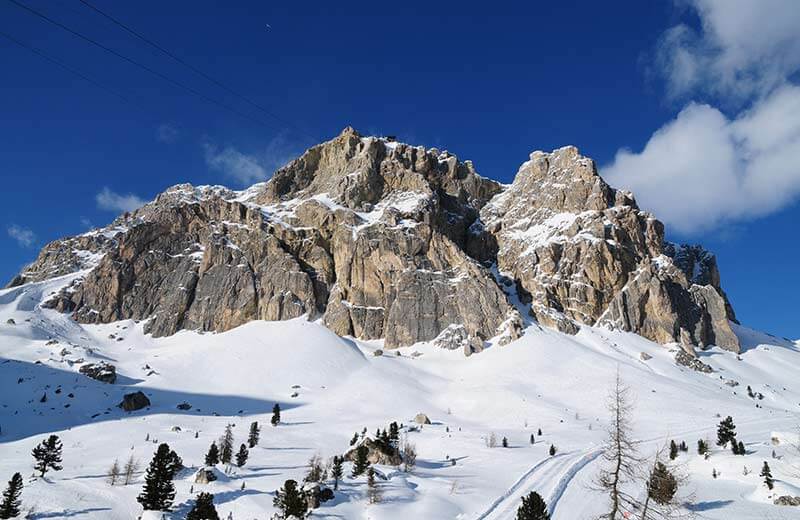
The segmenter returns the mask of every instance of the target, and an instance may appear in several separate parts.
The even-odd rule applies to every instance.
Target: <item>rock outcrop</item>
[[[358,134],[349,127],[333,140],[317,145],[275,173],[269,181],[239,192],[216,186],[177,185],[106,228],[48,244],[34,263],[12,281],[12,286],[76,272],[70,285],[45,303],[85,323],[106,323],[125,318],[145,321],[145,332],[162,337],[183,329],[224,331],[252,320],[282,320],[305,316],[319,318],[336,333],[367,339],[384,338],[387,349],[429,340],[444,348],[462,348],[467,355],[482,350],[489,339],[503,345],[520,336],[524,320],[506,293],[512,287],[538,322],[574,334],[582,324],[611,326],[643,335],[656,341],[739,349],[728,321],[736,319],[721,286],[715,258],[700,248],[664,243],[662,223],[638,208],[632,194],[609,187],[597,173],[594,163],[569,146],[550,153],[534,152],[509,187],[480,176],[469,161],[462,162],[449,153]]]
[[[712,255],[700,255],[699,251],[665,245],[663,225],[651,215],[639,209],[631,192],[612,189],[598,174],[594,162],[580,155],[575,147],[566,147],[550,153],[534,152],[522,166],[511,186],[483,207],[481,214],[481,227],[475,226],[474,233],[491,237],[481,239],[482,244],[495,239],[497,264],[500,272],[516,281],[519,293],[531,306],[531,314],[541,323],[571,333],[576,332],[580,324],[606,325],[637,333],[660,343],[677,342],[702,346],[715,345],[738,351],[738,341],[727,320],[735,317],[719,285],[719,275]],[[688,278],[685,270],[698,274]]]
[[[122,408],[124,411],[129,412],[139,410],[147,407],[151,405],[149,398],[141,391],[136,392],[123,395],[123,400],[119,403],[118,407]]]
[[[102,362],[97,363],[86,363],[79,368],[80,373],[98,381],[110,384],[114,384],[116,381],[116,367],[110,363]]]

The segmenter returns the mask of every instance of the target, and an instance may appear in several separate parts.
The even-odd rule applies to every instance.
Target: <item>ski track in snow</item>
[[[513,518],[521,502],[521,498],[533,491],[537,491],[543,494],[545,489],[552,488],[547,501],[551,514],[555,511],[558,502],[577,473],[600,455],[603,450],[594,450],[587,452],[581,451],[558,454],[540,461],[523,474],[508,490],[499,497],[483,512],[477,516],[474,520],[500,520]]]

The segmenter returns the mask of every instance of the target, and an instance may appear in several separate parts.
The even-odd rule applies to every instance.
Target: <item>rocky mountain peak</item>
[[[611,188],[598,174],[595,163],[570,146],[548,153],[535,151],[520,168],[512,185],[505,186],[479,175],[472,164],[446,152],[401,143],[390,137],[364,137],[348,126],[336,138],[312,147],[266,181],[239,192],[218,186],[175,185],[135,212],[124,215],[106,228],[48,244],[35,263],[11,283],[20,284],[74,272],[81,274],[47,304],[87,323],[106,322],[127,318],[146,320],[146,331],[161,337],[181,329],[226,330],[254,319],[281,320],[302,316],[319,317],[336,333],[367,339],[384,338],[388,348],[435,340],[434,345],[476,352],[492,339],[503,345],[519,335],[523,322],[520,309],[543,324],[575,333],[582,324],[602,324],[636,332],[656,341],[706,346],[712,343],[735,350],[739,345],[727,322],[734,316],[721,288],[713,255],[663,243],[663,225],[652,216],[639,210],[631,193]],[[515,309],[507,292],[514,288],[527,308]]]

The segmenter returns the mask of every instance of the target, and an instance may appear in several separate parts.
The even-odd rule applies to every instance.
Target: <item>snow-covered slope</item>
[[[313,513],[317,518],[409,518],[512,519],[521,496],[535,489],[547,500],[555,520],[587,519],[603,511],[604,498],[589,489],[601,461],[599,449],[607,417],[603,401],[617,370],[635,392],[635,437],[641,441],[641,455],[649,455],[672,439],[686,441],[691,449],[676,460],[691,478],[686,494],[695,494],[693,510],[710,519],[796,518],[797,508],[772,505],[772,495],[800,495],[800,452],[797,447],[800,350],[797,344],[735,326],[744,350],[740,355],[714,348],[698,353],[715,371],[709,375],[676,365],[670,349],[629,333],[584,327],[575,337],[530,325],[521,339],[470,357],[423,343],[374,356],[381,343],[339,338],[322,325],[302,318],[279,322],[255,321],[220,334],[183,331],[158,340],[142,333],[143,323],[125,321],[104,325],[78,325],[66,315],[39,307],[39,303],[79,274],[0,291],[0,477],[4,482],[17,470],[25,476],[24,505],[37,518],[132,519],[142,513],[135,499],[142,486],[141,474],[132,485],[111,487],[103,476],[113,461],[134,455],[144,469],[159,442],[168,442],[189,467],[178,478],[175,511],[170,518],[183,518],[196,492],[211,491],[222,517],[232,513],[235,519],[270,518],[274,492],[288,477],[301,481],[307,460],[316,453],[325,458],[345,452],[355,431],[383,429],[391,420],[409,424],[417,413],[426,413],[434,423],[407,435],[419,450],[419,463],[412,473],[381,466],[383,502],[368,504],[365,480],[346,477],[336,497]],[[200,466],[209,444],[219,438],[226,424],[235,423],[236,445],[244,441],[251,421],[263,425],[261,440],[245,467],[209,485],[193,484],[192,473]],[[696,439],[714,440],[719,416],[732,415],[749,454],[740,457],[715,447],[708,461],[695,454]],[[31,449],[52,431],[64,439],[64,470],[33,478]],[[117,366],[117,384],[103,384],[77,373],[81,362],[107,361]],[[116,407],[123,395],[141,389],[153,403],[146,409],[127,414]],[[777,481],[775,491],[769,494],[757,473],[766,459]],[[269,427],[272,405],[281,403],[283,423]],[[508,439],[509,448],[486,446],[490,435]],[[752,400],[745,389],[748,385],[764,399]],[[176,405],[189,402],[193,409],[181,412]],[[547,454],[551,444],[558,448],[555,457]],[[532,446],[529,436],[543,430]]]

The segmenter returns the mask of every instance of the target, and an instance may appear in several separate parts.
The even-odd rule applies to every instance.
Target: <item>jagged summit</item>
[[[611,188],[598,174],[593,161],[580,155],[575,146],[531,154],[510,186],[479,176],[472,163],[438,150],[404,144],[389,138],[364,137],[348,126],[336,138],[312,147],[264,182],[238,192],[219,186],[176,185],[131,214],[124,215],[103,229],[48,244],[33,264],[12,281],[12,286],[80,271],[82,275],[47,303],[89,324],[128,318],[147,320],[146,330],[160,337],[181,329],[226,330],[255,319],[280,320],[301,316],[318,317],[336,333],[367,339],[385,338],[387,348],[437,339],[437,344],[474,353],[492,338],[504,344],[518,336],[524,321],[506,293],[514,286],[538,322],[574,333],[581,324],[603,324],[638,333],[662,343],[677,341],[689,347],[716,344],[736,351],[739,344],[728,323],[734,314],[722,291],[714,257],[701,249],[687,249],[664,243],[662,223],[638,208],[631,193]]]

